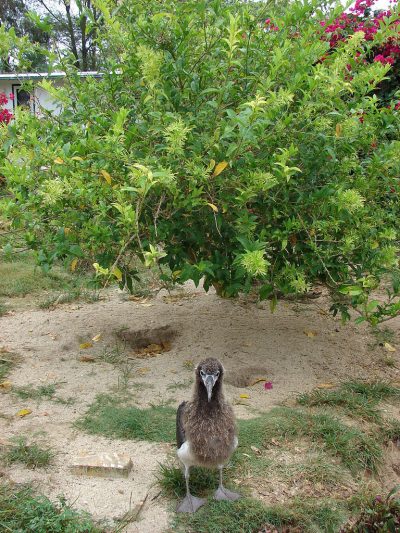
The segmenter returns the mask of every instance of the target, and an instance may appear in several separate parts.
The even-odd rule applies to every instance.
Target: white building
[[[60,109],[60,102],[55,101],[49,94],[49,93],[40,86],[40,82],[45,79],[52,81],[55,86],[63,84],[65,77],[65,72],[55,72],[51,73],[0,73],[0,94],[4,92],[8,98],[11,93],[15,98],[9,100],[5,107],[13,114],[17,106],[25,105],[30,107],[31,113],[40,114],[41,108],[51,111],[57,114]],[[99,72],[89,71],[87,72],[79,72],[78,75],[82,77],[91,77],[98,78],[102,76]]]

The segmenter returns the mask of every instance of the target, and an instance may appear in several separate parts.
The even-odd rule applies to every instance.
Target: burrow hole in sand
[[[126,346],[132,349],[136,356],[141,357],[145,357],[154,356],[160,353],[171,351],[173,341],[177,335],[177,330],[170,326],[166,325],[158,328],[150,328],[133,331],[128,329],[117,333],[117,337],[124,342]]]

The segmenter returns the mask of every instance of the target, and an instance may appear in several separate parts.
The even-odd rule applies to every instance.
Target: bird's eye
[[[217,378],[219,377],[220,373],[220,371],[217,371],[215,374]]]
[[[205,377],[206,373],[202,370],[200,370],[200,373],[202,377]]]

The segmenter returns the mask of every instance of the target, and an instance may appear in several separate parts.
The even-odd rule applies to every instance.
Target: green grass
[[[316,389],[309,393],[305,393],[300,395],[297,400],[300,405],[311,407],[319,406],[337,407],[343,409],[346,415],[356,418],[373,422],[379,422],[381,419],[381,414],[378,408],[379,402],[389,399],[396,399],[400,398],[400,388],[394,387],[388,383],[382,382],[360,382],[353,381],[344,383],[338,388],[334,390],[322,390]]]
[[[172,390],[172,391],[180,389],[186,389],[190,388],[193,382],[193,381],[192,377],[181,382],[177,382],[171,383],[167,386],[167,390]]]
[[[306,533],[307,532],[336,533],[346,517],[346,512],[343,506],[334,501],[327,500],[303,499],[294,500],[284,505],[265,506],[260,502],[253,499],[243,499],[236,502],[221,502],[211,501],[194,514],[187,516],[175,515],[174,531],[188,533],[258,533],[268,526],[274,526],[289,531]]]
[[[160,464],[158,473],[157,474],[157,480],[164,493],[170,496],[180,497],[185,496],[186,490],[185,480],[181,468],[175,466],[175,463],[170,463],[166,464]],[[200,467],[192,467],[190,471],[190,488],[194,495],[199,496],[205,496],[218,487],[218,471]]]
[[[6,305],[4,303],[0,302],[0,317],[5,315],[7,313],[8,309]]]
[[[33,400],[38,402],[46,400],[61,404],[67,405],[71,405],[75,400],[72,398],[65,399],[56,395],[56,391],[58,383],[53,383],[51,384],[41,385],[37,387],[33,385],[29,384],[25,386],[19,387],[15,387],[11,390],[16,396],[23,400]]]
[[[23,533],[33,532],[42,533],[100,533],[106,531],[96,526],[88,514],[76,511],[66,504],[65,499],[60,499],[57,503],[53,503],[46,497],[35,494],[31,488],[18,486],[0,482],[0,531],[4,532]]]
[[[30,399],[39,401],[42,400],[52,400],[56,392],[56,384],[51,384],[43,385],[36,387],[30,384],[22,387],[13,387],[13,393],[21,399],[24,400]]]
[[[36,267],[32,256],[26,255],[27,261],[9,262],[0,262],[0,297],[22,297],[30,294],[34,294],[46,290],[58,290],[67,287],[73,278],[69,275],[59,269],[50,274],[46,274]]]
[[[153,406],[146,409],[141,409],[131,406],[125,406],[120,404],[120,400],[106,395],[100,395],[90,407],[85,416],[76,422],[76,426],[92,434],[101,434],[110,437],[126,439],[133,439],[146,440],[154,442],[173,442],[175,438],[175,422],[176,410],[170,407],[164,406]]]
[[[18,359],[19,359],[17,355],[11,352],[0,352],[0,382],[4,380],[8,374],[18,361]]]
[[[38,307],[42,309],[49,309],[56,306],[56,305],[74,302],[74,301],[79,300],[87,303],[91,303],[95,302],[99,300],[99,293],[95,291],[88,290],[81,287],[72,287],[66,289],[65,292],[58,294],[49,296],[38,304]]]
[[[50,462],[54,455],[54,454],[50,448],[43,448],[35,442],[28,444],[26,437],[19,437],[14,440],[14,443],[7,447],[2,457],[7,464],[16,463],[23,463],[29,468],[35,468],[47,466]]]
[[[31,253],[24,253],[17,256],[11,261],[4,260],[0,262],[0,298],[17,298],[44,293],[49,295],[38,303],[39,308],[50,308],[57,304],[71,302],[79,299],[88,302],[96,301],[98,298],[98,293],[89,287],[91,281],[87,276],[80,274],[70,272],[60,265],[54,266],[52,270],[48,273],[43,272],[36,264],[35,256]]]
[[[307,438],[317,444],[324,445],[327,451],[339,458],[346,467],[353,471],[365,468],[375,472],[382,456],[382,451],[377,441],[372,437],[357,428],[348,426],[335,417],[324,413],[313,414],[299,409],[292,408],[278,407],[256,419],[239,421],[240,448],[253,446],[260,447],[271,444],[273,439],[283,439]]]

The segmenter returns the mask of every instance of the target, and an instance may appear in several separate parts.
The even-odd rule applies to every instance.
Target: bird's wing
[[[188,402],[185,401],[180,404],[177,410],[176,425],[176,432],[177,448],[179,449],[186,439],[185,438],[185,434],[183,417],[185,409],[186,406]]]

